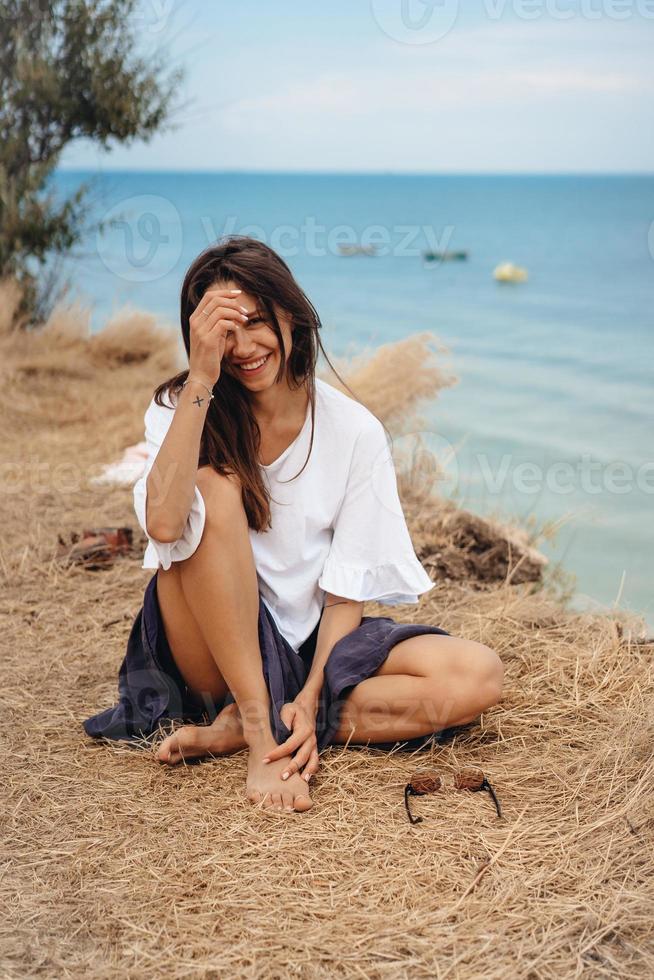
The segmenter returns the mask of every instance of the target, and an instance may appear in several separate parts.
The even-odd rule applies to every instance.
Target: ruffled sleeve
[[[383,604],[417,603],[420,595],[430,590],[434,585],[416,556],[399,497],[395,469],[386,433],[379,420],[372,415],[356,439],[343,499],[333,523],[332,543],[318,583],[320,588],[335,595],[359,601],[373,600]]]
[[[149,533],[146,524],[146,505],[147,493],[146,480],[174,416],[174,407],[169,398],[164,397],[168,407],[157,405],[153,398],[144,416],[145,438],[148,454],[143,473],[133,487],[134,508],[138,522],[148,538],[148,546],[145,553],[142,568],[155,568],[161,567],[165,570],[171,567],[172,562],[185,560],[193,554],[201,540],[205,521],[205,504],[199,489],[195,487],[194,497],[184,530],[180,538],[172,542],[160,542]]]

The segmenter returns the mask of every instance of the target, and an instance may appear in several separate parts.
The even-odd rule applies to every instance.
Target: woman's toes
[[[203,753],[202,738],[202,733],[197,726],[186,726],[166,738],[162,743],[156,755],[157,760],[163,762],[174,765],[182,761],[186,758],[191,758]]]
[[[170,763],[173,752],[177,753],[177,740],[175,735],[171,735],[166,738],[159,747],[155,757],[158,761]]]
[[[261,802],[262,796],[258,790],[249,790],[247,793],[247,798],[250,803],[257,804]]]
[[[281,810],[283,805],[282,802],[282,797],[281,793],[272,793],[272,804],[275,809]]]
[[[294,809],[293,804],[293,795],[285,791],[282,795],[282,801],[284,810],[288,811],[292,811]]]
[[[296,811],[301,812],[309,810],[313,805],[313,800],[309,796],[304,794],[300,795],[295,794],[293,805]]]

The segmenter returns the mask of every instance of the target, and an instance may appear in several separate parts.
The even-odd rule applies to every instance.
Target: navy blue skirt
[[[146,587],[143,604],[132,626],[118,679],[119,702],[82,722],[86,733],[92,737],[139,742],[175,721],[198,724],[211,723],[222,708],[234,700],[230,692],[222,702],[204,700],[188,688],[174,660],[166,636],[157,596],[157,576],[156,572]],[[363,616],[360,626],[334,644],[326,665],[316,724],[317,745],[320,750],[329,745],[338,728],[343,702],[354,686],[374,674],[383,663],[394,645],[408,638],[426,633],[451,635],[439,627],[419,624],[399,624],[387,616]],[[270,697],[270,717],[273,734],[279,744],[291,734],[279,715],[283,705],[293,700],[301,690],[311,667],[320,621],[297,653],[280,631],[260,594],[258,632],[264,674]],[[433,735],[403,743],[374,743],[413,746],[432,739]]]

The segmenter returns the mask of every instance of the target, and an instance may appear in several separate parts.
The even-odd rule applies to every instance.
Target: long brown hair
[[[316,309],[295,280],[289,267],[277,253],[262,241],[245,236],[229,236],[204,250],[193,262],[186,273],[181,290],[180,314],[182,335],[186,353],[190,356],[190,318],[207,289],[219,282],[232,281],[256,298],[278,340],[281,360],[276,382],[281,381],[288,367],[288,386],[296,390],[303,385],[307,388],[311,406],[311,438],[307,458],[296,479],[307,465],[313,444],[315,415],[315,370],[319,349],[342,384],[354,395],[333,366],[322,345],[319,333],[322,325]],[[234,473],[239,477],[249,526],[259,532],[271,527],[270,495],[264,483],[258,461],[261,432],[252,410],[247,389],[226,370],[221,370],[206,417],[201,440],[198,466],[209,465],[220,474]],[[178,394],[190,371],[186,369],[157,387],[154,394],[155,402],[163,407],[163,394]],[[275,311],[275,304],[290,317],[293,340],[291,354],[287,361],[282,333]]]

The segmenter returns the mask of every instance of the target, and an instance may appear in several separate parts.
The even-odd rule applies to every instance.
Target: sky
[[[185,68],[185,78],[176,95],[171,129],[152,138],[102,152],[87,141],[69,145],[61,160],[61,169],[445,173],[651,173],[654,167],[654,0],[365,0],[188,0],[140,0],[133,21],[141,52],[161,51],[168,64]]]

